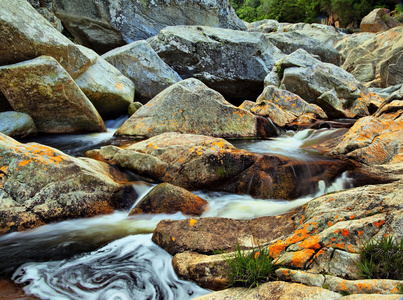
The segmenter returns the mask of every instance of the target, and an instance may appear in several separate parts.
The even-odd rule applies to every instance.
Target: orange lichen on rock
[[[268,247],[270,256],[275,259],[276,258],[280,256],[281,252],[285,250],[287,248],[288,244],[281,240],[278,240],[277,242]]]
[[[315,250],[311,249],[304,249],[306,250],[298,251],[294,252],[290,265],[293,267],[302,268],[305,264],[305,263],[309,261],[314,254],[315,252]]]
[[[192,226],[194,226],[197,221],[198,220],[192,219],[189,220],[189,225]]]
[[[374,222],[374,224],[377,228],[378,227],[382,226],[385,222],[385,220],[381,220],[378,222]]]
[[[312,236],[304,240],[300,245],[300,249],[313,249],[317,250],[321,248],[321,244],[320,246],[319,241],[320,240],[318,235],[314,235],[316,236]]]
[[[347,237],[349,235],[349,231],[346,229],[341,229],[340,231],[343,236]]]

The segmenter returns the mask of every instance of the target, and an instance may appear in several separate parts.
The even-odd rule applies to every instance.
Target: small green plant
[[[228,275],[231,286],[246,287],[251,288],[258,287],[259,283],[266,282],[274,278],[275,271],[278,267],[272,263],[272,257],[270,256],[268,248],[264,248],[258,247],[257,249],[249,250],[242,249],[238,243],[237,248],[233,255],[228,255],[226,259],[229,267]]]
[[[357,265],[361,272],[361,276],[367,279],[388,279],[403,280],[403,239],[399,243],[392,237],[387,237],[383,236],[382,238],[376,241],[369,241],[362,249],[360,253],[360,261]]]

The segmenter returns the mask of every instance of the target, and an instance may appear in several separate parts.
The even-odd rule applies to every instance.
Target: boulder
[[[0,128],[0,132],[6,135],[14,137],[25,137],[31,135],[35,135],[37,131],[35,124],[32,118],[28,114],[11,111],[8,112],[4,112],[0,113],[0,121],[1,119]]]
[[[151,99],[166,88],[173,84],[182,80],[180,76],[163,61],[161,59],[150,46],[146,41],[137,41],[127,45],[114,49],[102,55],[103,58],[117,68],[126,76],[131,79],[135,86],[136,90],[136,98],[145,103]]]
[[[129,117],[133,115],[137,110],[143,106],[143,104],[139,102],[136,101],[136,102],[131,103],[128,108],[128,115]]]
[[[6,96],[9,102],[15,111],[22,112],[30,115],[33,119],[37,127],[38,132],[55,133],[66,133],[95,132],[106,131],[103,121],[92,104],[76,84],[71,77],[55,59],[49,56],[41,56],[41,57],[17,64],[0,67],[0,89]]]
[[[318,56],[322,61],[327,63],[331,63],[338,66],[341,64],[341,56],[339,52],[335,49],[333,45],[325,43],[313,37],[308,36],[298,31],[285,32],[278,32],[269,34],[268,37],[271,42],[283,52],[286,54],[290,54],[295,51],[299,49],[303,49],[312,55]]]
[[[95,215],[112,213],[116,209],[127,209],[136,201],[137,195],[132,185],[118,184],[113,178],[122,182],[124,177],[121,173],[104,163],[85,158],[81,159],[71,157],[55,149],[35,143],[22,144],[0,133],[0,233],[30,229],[47,223],[75,218],[90,217]]]
[[[118,117],[127,114],[129,105],[133,102],[135,90],[135,86],[131,80],[123,75],[120,71],[90,49],[86,49],[82,51],[93,52],[87,56],[93,55],[97,57],[96,62],[92,65],[82,74],[78,76],[75,80],[76,83],[95,107],[101,116],[105,119],[109,119]],[[85,47],[80,46],[81,49]]]
[[[393,119],[370,116],[359,119],[345,135],[342,141],[332,151],[332,155],[344,155],[357,161],[368,165],[372,165],[401,162],[403,158],[403,116]],[[401,115],[403,106],[403,101],[395,100],[383,109],[385,110],[397,103]]]
[[[0,18],[0,40],[2,41],[0,47],[0,66],[3,65],[13,64],[35,58],[42,55],[52,56],[60,63],[73,78],[84,72],[93,62],[85,53],[67,38],[58,31],[35,10],[27,1],[9,0],[0,1],[0,11],[2,12]]]
[[[374,34],[363,33],[359,35],[350,37],[347,41],[357,40],[357,43],[353,41],[348,49],[343,46],[347,42],[343,41],[335,48],[340,49],[344,47],[343,53],[345,60],[342,67],[353,75],[367,86],[384,88],[403,83],[403,75],[399,67],[401,64],[401,57],[403,50],[403,27],[399,26],[382,33]]]
[[[284,25],[289,23],[279,23],[278,21],[270,19],[263,19],[265,20],[256,21],[251,23],[247,23],[246,26],[248,31],[253,32],[269,33],[273,32],[277,32],[281,27],[286,26]]]
[[[399,25],[400,23],[393,18],[393,17],[386,13],[384,8],[376,8],[363,18],[360,24],[360,31],[363,32],[374,32],[374,33],[388,30]]]
[[[256,159],[256,155],[247,151],[239,150],[226,141],[222,139],[199,135],[174,133],[165,133],[149,139],[123,148],[119,148],[115,146],[105,146],[98,150],[92,150],[86,153],[88,156],[102,159],[132,171],[136,174],[157,180],[167,182],[184,188],[193,190],[206,188],[211,189],[215,188],[224,181],[232,178],[243,171],[254,163]]]
[[[375,98],[380,97],[374,94],[370,94],[366,88],[350,74],[341,68],[329,63],[323,63],[313,57],[304,50],[300,49],[276,62],[275,66],[265,79],[265,86],[272,85],[276,85],[298,95],[303,99],[309,103],[316,104],[322,108],[329,117],[339,118],[341,117],[354,118],[369,115],[368,106],[370,105],[372,96]]]
[[[258,115],[270,118],[277,126],[281,127],[298,120],[298,118],[305,116],[309,114],[311,115],[313,119],[327,119],[326,113],[318,106],[314,104],[310,104],[294,93],[280,89],[272,85],[268,85],[250,109],[251,112]]]
[[[150,1],[143,2],[135,1],[121,1],[105,0],[101,1],[59,0],[54,0],[53,5],[56,16],[61,19],[64,25],[74,37],[76,42],[103,53],[117,47],[134,41],[148,38],[155,35],[166,26],[185,25],[198,25],[242,30],[246,29],[244,24],[236,15],[228,0],[217,0],[205,2],[193,0],[184,2],[177,0],[172,1],[164,0],[156,2]]]
[[[278,135],[277,128],[266,119],[254,115],[242,109],[236,107],[227,102],[219,93],[209,88],[197,79],[188,79],[177,83],[166,89],[155,97],[145,105],[140,108],[116,131],[115,135],[120,136],[126,136],[134,138],[148,138],[166,132],[176,132],[228,138],[259,138]]]
[[[204,254],[212,254],[217,250],[229,252],[236,249],[237,243],[243,248],[249,249],[268,240],[273,240],[289,234],[295,230],[295,226],[292,220],[293,213],[288,213],[283,215],[262,217],[250,220],[239,220],[227,218],[219,218],[215,217],[191,219],[177,221],[171,220],[164,220],[159,223],[153,233],[153,241],[172,255],[188,251]]]
[[[306,23],[300,23],[292,24],[282,23],[282,26],[279,26],[277,32],[297,32],[301,34],[315,39],[328,46],[333,47],[337,42],[337,41],[341,40],[348,35],[342,33],[336,28],[332,26],[323,24],[314,23],[310,24]]]
[[[150,45],[165,62],[169,65],[183,78],[195,77],[210,87],[221,93],[226,99],[230,99],[232,103],[240,104],[246,99],[255,99],[262,92],[264,76],[272,69],[275,61],[284,56],[282,52],[270,42],[268,36],[264,34],[198,26],[178,26],[164,28],[157,36],[149,39]]]
[[[145,214],[173,214],[179,212],[181,212],[186,215],[191,215],[200,216],[205,210],[208,202],[200,197],[180,187],[175,186],[168,183],[162,183],[153,188],[150,192],[145,195],[141,200],[131,211],[128,215]]]
[[[330,182],[351,166],[346,162],[334,160],[312,161],[308,162],[289,159],[273,155],[260,155],[244,150],[237,149],[225,140],[206,136],[174,133],[165,133],[141,142],[122,148],[114,146],[105,146],[98,150],[92,150],[86,153],[88,156],[103,160],[129,170],[137,174],[154,180],[167,182],[190,190],[203,189],[241,194],[248,194],[254,197],[264,199],[293,199],[315,192],[320,181]]]

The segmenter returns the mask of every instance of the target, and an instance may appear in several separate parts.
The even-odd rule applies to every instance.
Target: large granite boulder
[[[166,88],[175,83],[182,80],[180,76],[161,59],[150,46],[147,42],[142,40],[143,41],[137,41],[121,47],[112,50],[101,56],[103,58],[122,72],[126,76],[131,79],[135,86],[136,92],[136,98],[145,103],[151,99]]]
[[[208,204],[207,201],[183,188],[167,183],[161,183],[155,187],[142,198],[130,212],[129,215],[144,214],[173,214],[179,212],[188,215],[200,216],[205,210]]]
[[[265,34],[197,26],[177,26],[164,28],[157,36],[149,39],[150,45],[165,62],[169,65],[183,78],[195,77],[210,87],[218,91],[233,103],[247,99],[256,99],[263,89],[263,79],[272,68],[275,61],[284,56],[282,52],[270,42],[269,37]]]
[[[11,0],[4,0],[0,2],[0,40],[2,41],[0,45],[0,65],[12,64],[35,58],[42,55],[46,55],[54,57],[66,70],[72,77],[76,77],[87,69],[93,62],[85,53],[67,38],[58,31],[37,12],[27,1]]]
[[[35,59],[11,65],[0,67],[0,89],[6,96],[9,102],[15,111],[22,112],[30,115],[33,119],[39,132],[54,133],[69,133],[106,131],[104,123],[95,108],[85,95],[76,84],[71,77],[55,59],[49,56],[42,56]]]
[[[321,61],[339,66],[341,63],[341,56],[339,52],[335,49],[333,45],[323,42],[317,38],[308,36],[298,31],[294,30],[295,31],[278,32],[269,34],[268,37],[271,42],[283,52],[286,54],[290,54],[295,51],[299,49],[303,49],[312,55],[320,57]]]
[[[135,138],[148,138],[166,132],[175,132],[186,133],[228,138],[258,138],[278,135],[276,127],[266,119],[261,117],[256,116],[227,102],[219,93],[209,88],[197,79],[187,79],[171,86],[159,94],[149,102],[136,111],[116,132],[115,134],[119,136],[125,136]]]
[[[74,37],[77,42],[100,52],[105,52],[117,47],[134,41],[148,38],[155,35],[166,26],[185,25],[198,25],[242,30],[246,29],[243,23],[236,15],[228,0],[198,1],[160,0],[156,2],[152,1],[119,1],[107,0],[97,1],[93,0],[84,2],[79,0],[54,0],[53,4],[55,13]]]
[[[403,27],[400,26],[378,34],[370,33],[364,33],[352,36],[340,41],[336,48],[341,51],[345,60],[342,67],[355,76],[359,80],[368,86],[377,87],[387,87],[403,83],[403,74],[401,70],[403,47]],[[348,47],[345,46],[347,43]]]
[[[32,118],[28,114],[12,111],[7,112],[0,112],[0,132],[6,135],[14,137],[25,137],[31,135],[35,135],[37,132],[35,124]]]
[[[318,106],[314,104],[310,104],[294,93],[280,89],[272,85],[265,87],[263,93],[258,98],[254,104],[250,107],[250,111],[255,114],[270,118],[276,125],[282,127],[293,122],[302,122],[307,119],[311,120],[322,119],[327,119],[326,113]]]
[[[35,143],[27,144],[22,144],[0,133],[0,233],[27,229],[51,222],[111,213],[116,209],[129,209],[136,199],[137,195],[132,185],[119,184],[115,181],[124,181],[124,176],[107,164],[86,158],[82,159],[71,157],[55,149]]]
[[[129,105],[133,102],[135,91],[135,87],[132,81],[121,73],[120,71],[90,49],[80,46],[80,48],[90,56],[92,55],[96,57],[96,62],[92,65],[82,74],[75,79],[75,82],[95,107],[101,116],[105,119],[109,119],[118,117],[127,114]]]
[[[376,8],[363,18],[360,24],[360,31],[363,32],[374,32],[374,33],[388,30],[399,25],[400,23],[388,14],[386,13],[384,8]]]
[[[106,161],[145,177],[155,180],[167,182],[191,190],[204,189],[216,191],[225,191],[240,194],[248,194],[260,199],[294,199],[314,192],[320,181],[330,182],[342,173],[349,166],[346,162],[332,160],[314,161],[309,162],[294,160],[272,155],[260,155],[244,150],[239,150],[225,140],[201,135],[170,133],[165,133],[144,141],[122,148],[114,146],[106,146],[98,150],[87,151],[88,156]]]
[[[275,85],[294,93],[298,95],[307,102],[316,104],[322,108],[329,117],[345,117],[352,118],[365,116],[370,114],[368,108],[371,103],[370,97],[376,98],[376,95],[370,94],[364,86],[349,73],[341,68],[329,63],[324,63],[314,58],[303,49],[299,49],[291,54],[276,62],[275,66],[265,79],[265,86],[271,85]]]

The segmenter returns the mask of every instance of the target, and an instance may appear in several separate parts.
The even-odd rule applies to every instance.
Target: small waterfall
[[[28,263],[20,267],[14,274],[12,279],[19,283],[29,284],[23,290],[28,294],[34,295],[44,299],[62,299],[109,300],[114,299],[124,300],[134,299],[138,300],[147,299],[192,299],[209,293],[209,291],[201,288],[193,283],[180,280],[176,275],[171,265],[172,256],[151,242],[150,235],[136,235],[119,239],[96,251],[66,260],[40,263]]]

